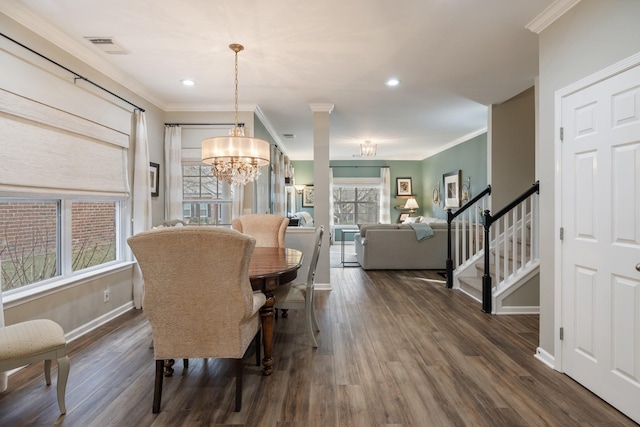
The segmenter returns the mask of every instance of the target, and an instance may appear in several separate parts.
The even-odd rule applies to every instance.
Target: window
[[[3,292],[33,287],[56,278],[68,277],[79,272],[101,267],[121,259],[119,247],[119,229],[120,201],[47,199],[23,198],[0,198],[0,272]]]
[[[339,179],[334,179],[333,194],[334,225],[353,225],[365,223],[375,223],[379,222],[380,203],[380,185],[378,179],[352,179],[343,178]]]
[[[225,182],[220,182],[212,175],[210,166],[195,164],[183,164],[183,218],[188,224],[225,225],[230,225],[232,216],[233,187]]]

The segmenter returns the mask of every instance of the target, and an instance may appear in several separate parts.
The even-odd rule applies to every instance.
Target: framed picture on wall
[[[396,178],[397,191],[396,194],[398,196],[408,196],[413,195],[412,188],[412,182],[410,177],[406,177],[402,178]]]
[[[443,174],[444,188],[444,195],[445,209],[450,208],[460,208],[461,180],[461,170],[458,170]]]
[[[150,189],[152,197],[157,197],[159,194],[159,164],[150,162],[149,170],[150,174]]]
[[[305,207],[313,207],[314,205],[314,187],[311,185],[306,185],[303,191],[302,200],[302,206]]]

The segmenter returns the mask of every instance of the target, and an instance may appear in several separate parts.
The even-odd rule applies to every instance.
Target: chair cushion
[[[278,302],[299,302],[304,303],[306,294],[306,284],[302,283],[296,284],[288,284],[280,286],[274,290],[275,301],[276,299],[275,305],[278,306]]]
[[[47,319],[37,319],[16,324],[0,328],[0,360],[8,360],[47,352],[56,348],[67,346],[62,327],[55,322]]]

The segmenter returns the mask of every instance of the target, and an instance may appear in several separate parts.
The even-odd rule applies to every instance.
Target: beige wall
[[[498,211],[531,186],[535,180],[535,99],[534,88],[532,87],[501,104],[491,106],[491,149],[489,153],[491,160],[490,182],[492,187],[492,212]]]
[[[97,122],[126,133],[130,133],[133,121],[133,107],[85,82],[74,83],[72,74],[40,58],[3,37],[0,41],[0,63],[4,67],[0,75],[0,87]],[[9,297],[4,306],[6,323],[10,324],[25,320],[45,317],[56,321],[62,325],[66,333],[78,334],[100,321],[132,307],[131,266],[127,265],[95,277],[70,280],[63,286],[18,299]],[[164,112],[108,77],[76,59],[66,52],[17,23],[4,14],[0,13],[0,25],[3,33],[12,38],[145,109],[146,113],[150,158],[154,161],[163,157],[163,126]],[[163,197],[152,198],[154,220],[163,217]],[[133,148],[129,160],[129,178],[133,176]],[[105,288],[110,288],[110,302],[103,302]],[[13,68],[11,72],[6,72],[9,62]],[[130,223],[124,224],[130,234]]]
[[[554,201],[556,180],[556,166],[555,147],[558,131],[555,121],[555,92],[569,85],[640,51],[640,0],[582,0],[562,17],[540,33],[539,84],[539,103],[538,110],[539,124],[536,155],[536,175],[540,180],[540,254],[541,258],[540,279],[541,312],[540,317],[540,347],[549,354],[555,355],[554,339],[561,324],[556,323],[554,294],[560,285],[555,280],[556,261],[560,255],[554,251],[558,238],[558,226],[555,222],[556,206]]]

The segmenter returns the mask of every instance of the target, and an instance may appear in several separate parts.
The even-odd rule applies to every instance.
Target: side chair
[[[58,368],[57,383],[57,398],[61,415],[66,413],[65,396],[66,386],[70,368],[69,359],[67,355],[67,344],[62,327],[57,323],[48,319],[36,319],[18,323],[0,328],[0,372],[6,371],[40,361],[44,361],[44,367],[45,381],[47,385],[51,385],[51,368],[52,360],[56,359]],[[28,396],[27,400],[33,398]]]
[[[260,338],[260,324],[259,309],[266,303],[266,296],[260,292],[253,292],[249,277],[249,262],[255,246],[255,239],[233,230],[216,227],[192,226],[188,227],[167,227],[142,232],[131,237],[127,240],[140,266],[145,282],[143,309],[151,325],[153,342],[154,358],[156,362],[153,413],[160,412],[164,362],[169,359],[210,358],[222,358],[235,359],[236,385],[235,410],[241,411],[243,369],[242,360],[252,342],[256,348],[256,362],[259,366]]]
[[[232,220],[232,228],[244,234],[252,236],[256,239],[256,247],[285,247],[285,235],[289,220],[287,217],[271,214],[249,214],[238,217]]]
[[[314,306],[314,290],[315,274],[320,252],[324,227],[321,226],[316,229],[314,247],[307,277],[305,282],[298,283],[294,282],[280,286],[274,290],[275,303],[274,307],[283,311],[282,317],[287,318],[287,309],[305,309],[305,320],[308,333],[312,342],[313,347],[317,348],[317,341],[315,336],[315,332],[319,332],[319,326],[316,318]]]

